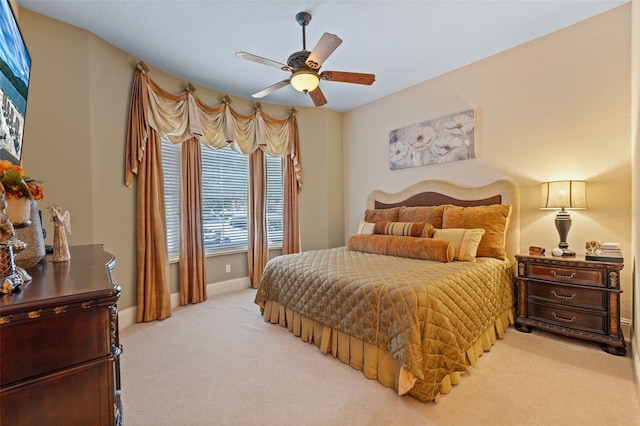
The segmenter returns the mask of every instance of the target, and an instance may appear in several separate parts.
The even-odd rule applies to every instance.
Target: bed
[[[345,247],[309,251],[272,258],[266,266],[255,299],[266,321],[284,327],[304,341],[315,344],[322,353],[328,353],[401,395],[409,394],[419,400],[436,402],[460,382],[461,374],[499,339],[514,320],[514,255],[519,249],[519,198],[516,186],[511,181],[501,180],[482,187],[468,188],[437,180],[418,182],[394,195],[378,190],[371,192],[357,233],[350,236]]]

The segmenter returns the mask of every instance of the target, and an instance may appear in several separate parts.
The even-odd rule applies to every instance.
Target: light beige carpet
[[[634,381],[631,356],[619,357],[602,352],[599,345],[537,331],[529,334],[521,333],[510,327],[505,336],[481,357],[476,368],[469,368],[458,385],[437,404],[420,402],[408,396],[401,397],[355,370],[295,337],[284,328],[264,322],[253,302],[255,291],[248,289],[212,298],[203,303],[175,309],[171,318],[160,322],[132,325],[121,331],[121,342],[124,348],[121,358],[124,416],[126,426],[145,425],[606,425],[640,425],[640,401]]]

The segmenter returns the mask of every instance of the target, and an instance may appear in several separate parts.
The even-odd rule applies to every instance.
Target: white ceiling
[[[322,81],[321,87],[328,101],[325,107],[341,113],[588,18],[628,2],[607,0],[508,0],[448,1],[362,0],[342,1],[210,0],[17,0],[22,7],[87,30],[146,63],[187,81],[237,97],[250,98],[251,94],[289,77],[289,73],[275,68],[236,58],[234,52],[243,51],[284,63],[290,54],[302,49],[302,30],[294,16],[301,11],[311,12],[312,20],[306,30],[307,50],[311,50],[324,32],[336,33],[344,42],[325,62],[321,70],[375,73],[377,81],[371,86]],[[262,102],[295,106],[314,106],[307,96],[287,86],[263,98]]]

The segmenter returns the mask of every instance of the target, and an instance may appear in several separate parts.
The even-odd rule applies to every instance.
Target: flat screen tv
[[[26,47],[11,7],[8,0],[0,0],[0,113],[0,159],[8,160],[17,165],[21,165],[24,128],[31,63],[31,59]]]

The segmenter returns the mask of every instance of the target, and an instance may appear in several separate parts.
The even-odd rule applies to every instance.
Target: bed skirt
[[[441,383],[439,392],[434,395],[432,391],[424,389],[420,380],[413,374],[403,368],[400,364],[390,353],[350,335],[333,329],[318,322],[309,319],[273,301],[266,301],[263,312],[264,320],[286,328],[297,337],[306,342],[315,344],[323,354],[330,353],[335,358],[357,370],[362,371],[365,377],[376,380],[384,386],[396,390],[399,395],[408,394],[423,402],[432,401],[438,403],[441,395],[449,393],[453,386],[460,382],[461,372],[453,372],[444,377]],[[467,365],[475,367],[478,359],[484,352],[489,350],[498,338],[503,338],[505,331],[509,325],[514,324],[514,313],[512,307],[501,314],[467,350],[465,358]]]

